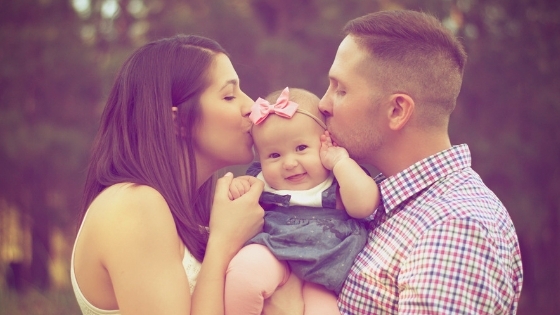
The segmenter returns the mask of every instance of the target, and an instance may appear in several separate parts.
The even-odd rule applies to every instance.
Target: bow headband
[[[282,92],[275,103],[271,105],[266,99],[258,98],[253,105],[251,109],[251,113],[249,117],[254,124],[257,125],[263,122],[267,118],[269,114],[273,113],[285,118],[291,118],[296,112],[301,113],[315,120],[323,129],[327,129],[325,123],[317,117],[308,111],[298,108],[299,104],[289,101],[289,90],[287,86]]]

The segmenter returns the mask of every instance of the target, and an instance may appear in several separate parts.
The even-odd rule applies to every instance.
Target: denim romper
[[[263,231],[247,242],[247,244],[255,243],[267,246],[277,259],[286,261],[292,271],[301,279],[322,285],[339,295],[341,289],[355,258],[365,245],[367,238],[367,233],[364,221],[352,218],[344,210],[336,209],[336,192],[338,184],[335,178],[332,185],[321,193],[322,207],[314,207],[295,205],[289,206],[290,195],[281,196],[268,192],[263,192],[260,201],[265,211]],[[260,163],[255,162],[247,170],[248,175],[257,176],[261,171]]]

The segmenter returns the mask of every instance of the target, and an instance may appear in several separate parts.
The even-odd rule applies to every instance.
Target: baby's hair
[[[311,92],[307,90],[299,88],[289,88],[290,96],[290,101],[300,104],[298,108],[308,112],[317,118],[325,126],[325,117],[318,108],[318,104],[320,100],[318,96]],[[283,90],[278,90],[269,94],[266,98],[267,101],[271,103],[275,103],[278,98]]]

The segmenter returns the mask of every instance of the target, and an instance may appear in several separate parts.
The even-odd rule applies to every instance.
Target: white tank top
[[[106,310],[100,309],[91,304],[84,296],[81,291],[77,282],[74,270],[74,253],[76,245],[75,241],[72,253],[71,262],[71,282],[78,303],[83,315],[120,315],[120,310]],[[189,284],[191,295],[194,289],[201,266],[200,262],[190,253],[185,246],[183,262],[182,263],[186,273]],[[76,240],[77,240],[87,216],[87,211],[77,235]]]

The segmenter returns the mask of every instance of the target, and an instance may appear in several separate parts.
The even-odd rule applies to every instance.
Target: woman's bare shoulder
[[[130,183],[120,183],[108,187],[97,196],[92,203],[88,212],[97,213],[107,219],[112,217],[129,216],[155,215],[162,214],[170,214],[168,205],[162,195],[155,189],[149,186]]]
[[[162,271],[175,270],[174,278],[180,281],[182,276],[186,276],[181,265],[184,250],[169,207],[161,194],[151,187],[131,184],[117,184],[107,188],[95,198],[88,210],[80,236],[76,244],[75,258],[75,268],[77,276],[86,286],[90,283],[89,295],[93,296],[101,290],[114,290],[114,293],[106,293],[105,298],[116,303],[118,294],[126,302],[137,297],[132,293],[140,286],[149,291],[148,283],[157,283]]]
[[[94,201],[94,203],[98,201],[102,202],[107,201],[119,204],[123,202],[127,203],[134,202],[142,203],[149,202],[159,202],[164,201],[163,197],[160,192],[150,186],[131,183],[119,183],[108,187],[100,193]]]
[[[175,247],[179,241],[173,217],[167,203],[161,194],[155,189],[149,186],[124,183],[111,186],[104,190],[92,203],[88,211],[88,225],[97,231],[103,231],[100,233],[96,233],[99,241],[111,247],[114,245],[118,247],[120,242],[122,246],[145,242],[150,239],[159,239]]]

